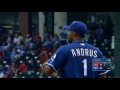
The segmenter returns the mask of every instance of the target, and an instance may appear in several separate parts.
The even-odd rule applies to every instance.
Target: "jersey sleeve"
[[[51,67],[56,71],[63,65],[66,59],[66,56],[64,51],[60,48],[52,55],[52,57],[48,60],[47,65],[51,66]]]

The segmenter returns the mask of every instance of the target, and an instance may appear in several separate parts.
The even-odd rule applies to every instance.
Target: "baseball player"
[[[106,78],[106,74],[108,73],[107,69],[106,71],[92,71],[92,59],[95,58],[103,58],[103,56],[100,50],[97,48],[85,42],[84,43],[84,39],[88,31],[86,24],[80,21],[74,21],[69,25],[71,26],[64,26],[64,29],[68,30],[68,35],[67,37],[69,42],[73,42],[67,45],[61,46],[54,54],[45,64],[44,62],[43,68],[43,72],[47,75],[52,75],[52,73],[57,72],[59,69],[60,71],[60,77],[63,78]]]

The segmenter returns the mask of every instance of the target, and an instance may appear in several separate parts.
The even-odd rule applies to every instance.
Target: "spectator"
[[[45,53],[49,53],[49,51],[46,46],[43,46],[40,50],[41,55],[42,54]]]
[[[3,61],[4,61],[1,55],[0,58],[0,65],[3,65]]]
[[[2,56],[3,60],[8,61],[12,60],[10,59],[10,55],[6,49],[4,52],[3,58]]]
[[[57,48],[54,46],[52,51],[52,55],[56,52]]]
[[[5,78],[10,78],[10,76],[9,72],[5,72],[4,76],[2,77]]]
[[[10,37],[12,44],[15,36],[14,33],[14,30],[10,30],[9,33],[9,37],[8,35],[9,39]]]
[[[14,45],[17,45],[17,43],[20,43],[20,39],[18,35],[19,34],[15,34],[15,37],[13,41]]]
[[[104,33],[102,27],[102,26],[103,25],[99,24],[97,29],[95,31],[96,34],[98,39],[98,42],[102,43],[104,40]]]
[[[9,37],[11,36],[9,36],[6,42],[8,46],[13,47],[14,47],[14,44],[11,38]]]
[[[25,43],[27,43],[31,41],[32,39],[32,37],[30,37],[30,34],[27,34],[25,39]]]
[[[51,38],[52,43],[53,47],[56,46],[54,47],[59,48],[61,45],[59,38],[60,37],[56,34],[55,33],[54,38]]]
[[[18,77],[18,74],[19,68],[17,64],[18,63],[12,62],[11,64],[12,76],[13,77]]]
[[[21,32],[18,32],[18,37],[22,43],[24,41],[24,37]]]
[[[37,44],[37,43],[41,42],[41,36],[40,38],[39,33],[35,33],[33,37],[33,42]]]
[[[4,66],[0,65],[0,78],[3,78],[4,76],[3,67]]]
[[[16,48],[13,48],[11,55],[12,62],[13,61],[15,61],[20,58],[20,54],[18,52]]]
[[[47,47],[51,52],[52,49],[52,43],[50,37],[51,36],[46,36],[43,42],[43,45]]]
[[[3,55],[3,53],[1,49],[0,50],[0,57],[4,56]]]
[[[28,71],[31,72],[36,72],[37,70],[37,63],[34,63],[36,62],[32,59],[31,59],[29,64],[28,65]]]
[[[27,68],[27,63],[26,65],[25,61],[22,61],[22,63],[19,68],[20,72],[26,72],[28,67]]]

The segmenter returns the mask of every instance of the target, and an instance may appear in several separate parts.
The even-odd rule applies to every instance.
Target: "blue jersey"
[[[108,72],[106,71],[92,71],[92,59],[95,58],[103,58],[103,56],[100,50],[97,48],[87,43],[83,42],[73,42],[73,43],[66,45],[63,46],[59,48],[53,56],[48,60],[47,64],[50,66],[51,66],[56,72],[59,68],[61,72],[61,77],[64,78],[98,78],[100,74],[104,74]]]

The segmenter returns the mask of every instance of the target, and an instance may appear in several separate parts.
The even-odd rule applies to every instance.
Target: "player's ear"
[[[77,33],[75,32],[73,32],[74,37],[78,36],[77,35]]]

